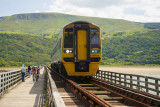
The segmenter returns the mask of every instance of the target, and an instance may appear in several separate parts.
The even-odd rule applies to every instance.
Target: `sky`
[[[96,17],[107,18],[122,19],[137,22],[160,22],[160,0],[0,0],[0,17],[5,16],[10,16],[16,14],[29,13],[48,12],[53,12],[69,14],[76,15],[85,16]]]

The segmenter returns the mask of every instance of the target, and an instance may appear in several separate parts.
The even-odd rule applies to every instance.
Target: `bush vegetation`
[[[120,32],[116,32],[108,34],[106,34],[102,36],[103,56],[103,60],[101,64],[104,65],[136,65],[155,64],[160,64],[160,29],[156,29],[152,30],[146,29],[147,30],[132,31]]]
[[[28,14],[20,14],[4,17],[0,17],[0,67],[16,66],[20,66],[23,64],[27,65],[40,64],[49,64],[53,60],[49,57],[54,47],[56,38],[57,38],[61,28],[65,25],[71,22],[79,20],[87,21],[97,24],[101,29],[102,35],[102,39],[103,53],[102,51],[103,58],[102,65],[147,65],[145,64],[154,65],[152,64],[160,65],[160,23],[139,23],[125,20],[117,19],[100,18],[79,16],[65,14],[55,13],[30,13]],[[21,33],[25,31],[27,33]]]
[[[51,62],[50,55],[55,42],[55,38],[51,36],[49,37],[44,36],[40,35],[24,33],[10,32],[0,32],[0,67],[5,66],[19,66],[23,63],[28,65],[39,64],[49,63]]]

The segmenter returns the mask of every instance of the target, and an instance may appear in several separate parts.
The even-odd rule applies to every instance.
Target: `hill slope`
[[[103,60],[101,64],[108,65],[132,65],[139,64],[137,65],[152,64],[160,64],[160,41],[159,43],[160,37],[160,29],[153,29],[147,30],[126,31],[120,32],[115,32],[109,33],[103,36],[102,40],[103,54],[102,52],[103,58]],[[48,62],[50,63],[52,59],[50,59],[50,55],[52,51],[55,42],[55,38],[54,37],[50,38],[46,38],[46,37],[34,34],[21,33],[9,32],[0,32],[0,66],[7,66],[7,65],[11,66],[16,64],[16,62],[21,62],[17,64],[20,65],[23,63],[28,64],[39,64]]]
[[[62,27],[69,23],[74,21],[81,20],[88,21],[96,24],[101,27],[102,32],[103,32],[122,31],[132,29],[137,29],[144,28],[144,24],[140,23],[137,23],[120,19],[111,19],[103,18],[89,17],[70,15],[66,14],[54,13],[31,13],[27,14],[19,14],[11,16],[3,17],[0,18],[0,31],[10,31],[23,32],[40,34],[43,33],[58,33]]]
[[[12,66],[11,62],[8,61],[14,61],[14,65],[17,65],[16,62],[22,62],[22,63],[18,63],[18,65],[23,63],[27,64],[41,64],[47,62],[51,62],[50,55],[53,48],[55,39],[53,38],[47,38],[39,35],[33,34],[24,33],[6,32],[0,32],[0,67],[3,66],[8,66],[6,65]]]
[[[109,19],[92,17],[88,17],[69,15],[65,14],[53,13],[32,13],[28,14],[19,14],[11,16],[5,17],[0,17],[0,66],[15,66],[23,64],[21,63],[30,64],[39,64],[49,62],[51,62],[50,55],[52,51],[57,35],[56,35],[60,30],[63,26],[73,21],[79,20],[83,20],[91,22],[96,24],[101,27],[102,36],[103,56],[103,60],[101,64],[110,65],[133,65],[138,64],[142,65],[147,64],[160,64],[160,34],[160,23],[137,23],[129,21],[118,19]],[[8,32],[12,30],[14,32]],[[51,34],[54,35],[47,36]],[[26,32],[28,33],[21,33]]]
[[[148,29],[144,30],[133,31],[123,32],[117,32],[106,34],[105,37],[102,38],[103,54],[103,60],[102,64],[107,64],[112,65],[116,64],[121,65],[133,65],[138,64],[142,65],[147,64],[160,64],[160,29]]]

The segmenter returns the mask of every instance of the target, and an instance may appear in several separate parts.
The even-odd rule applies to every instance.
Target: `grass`
[[[69,23],[74,21],[81,20],[92,22],[101,27],[101,31],[104,32],[123,31],[125,30],[136,29],[144,28],[144,24],[142,23],[137,23],[125,20],[117,19],[101,18],[93,17],[89,17],[72,15],[56,13],[32,13],[28,14],[19,14],[6,17],[5,17],[6,19],[0,22],[0,30],[3,31],[13,31],[31,33],[41,34],[44,33],[52,33],[57,34],[63,26],[64,26]]]
[[[14,70],[18,70],[22,67],[0,67],[0,70],[9,71]]]

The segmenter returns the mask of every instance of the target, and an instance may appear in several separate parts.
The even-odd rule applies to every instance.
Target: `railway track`
[[[62,82],[61,85],[63,84],[67,84],[66,85],[65,91],[66,92],[68,92],[71,97],[69,98],[70,97],[63,98],[65,104],[69,106],[84,106],[89,107],[89,106],[93,107],[97,106],[98,107],[102,106],[103,107],[108,107],[119,106],[123,107],[130,106],[149,107],[147,106],[159,107],[160,105],[160,97],[155,96],[150,94],[141,92],[136,90],[127,88],[123,86],[108,82],[100,79],[92,78],[72,78],[68,79],[56,72],[50,68],[48,69],[52,70],[52,75],[54,79],[57,78]],[[69,102],[71,103],[67,103],[67,101]],[[66,90],[70,90],[68,91],[66,91]]]

